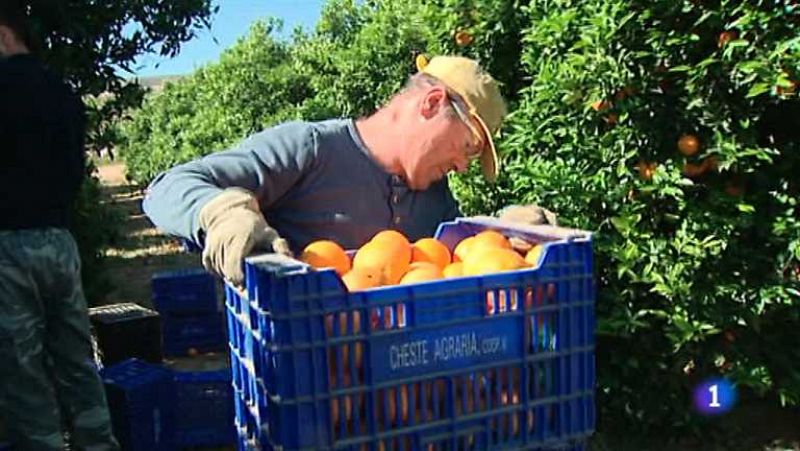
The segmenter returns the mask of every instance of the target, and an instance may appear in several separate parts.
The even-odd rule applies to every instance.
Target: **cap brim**
[[[488,142],[480,156],[480,163],[484,177],[490,182],[495,182],[499,173],[499,164],[498,157],[491,133],[483,120],[477,114],[473,114],[473,116],[479,123]]]

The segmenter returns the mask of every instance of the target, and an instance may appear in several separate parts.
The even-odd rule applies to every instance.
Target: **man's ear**
[[[446,107],[447,95],[446,89],[441,86],[434,86],[429,88],[422,97],[420,108],[420,112],[423,118],[428,119],[432,118]]]

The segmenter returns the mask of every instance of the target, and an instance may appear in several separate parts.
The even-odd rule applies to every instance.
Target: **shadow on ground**
[[[123,214],[125,219],[120,232],[120,239],[104,251],[104,264],[111,282],[112,289],[100,303],[107,304],[122,302],[133,302],[145,306],[151,306],[151,293],[150,282],[152,275],[160,271],[201,266],[200,254],[185,252],[179,241],[160,232],[143,213],[141,207],[143,192],[138,186],[132,185],[103,186],[106,202]]]

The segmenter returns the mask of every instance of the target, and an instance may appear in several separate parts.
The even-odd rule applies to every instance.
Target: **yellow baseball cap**
[[[496,82],[488,73],[484,72],[476,61],[468,58],[456,56],[435,56],[429,60],[421,54],[416,60],[416,64],[419,71],[435,77],[450,89],[460,95],[468,105],[470,116],[474,117],[481,126],[488,141],[488,145],[479,156],[483,174],[488,181],[494,182],[499,172],[499,162],[492,136],[498,131],[507,112],[506,106]]]

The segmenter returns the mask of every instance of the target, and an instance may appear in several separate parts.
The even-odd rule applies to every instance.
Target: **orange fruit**
[[[370,243],[376,243],[385,248],[386,248],[386,252],[391,252],[395,259],[403,261],[410,262],[412,253],[411,243],[409,241],[403,234],[395,230],[385,230],[376,234],[370,241]]]
[[[780,96],[784,97],[788,97],[794,95],[797,91],[797,89],[800,84],[796,81],[790,80],[790,87],[778,86],[776,88],[776,93]]]
[[[701,164],[704,170],[704,172],[707,171],[715,171],[718,167],[718,160],[716,156],[712,155],[706,158],[705,158]]]
[[[343,248],[333,241],[327,240],[319,240],[311,243],[306,246],[301,255],[300,259],[315,268],[334,268],[340,276],[350,270],[351,266],[350,260]]]
[[[339,423],[340,421],[344,422],[352,420],[352,401],[350,395],[342,398],[343,409],[344,411],[344,416],[342,417],[340,413],[340,409],[339,404],[340,400],[336,398],[331,398],[331,419],[336,428],[340,427]]]
[[[730,196],[734,197],[738,197],[744,195],[744,189],[743,185],[737,182],[728,182],[725,187],[725,193]]]
[[[463,275],[463,262],[454,262],[446,266],[443,270],[443,275],[445,278],[460,277]]]
[[[463,261],[466,257],[471,247],[475,241],[475,237],[473,236],[464,239],[457,244],[453,252],[453,262]]]
[[[718,47],[721,48],[725,46],[729,42],[739,37],[735,31],[725,31],[719,34],[718,41]]]
[[[639,172],[640,178],[647,181],[651,180],[659,164],[652,162],[640,161],[636,166]]]
[[[375,242],[390,243],[394,245],[398,245],[410,246],[410,242],[401,232],[394,230],[389,229],[377,233],[370,241]]]
[[[328,349],[329,357],[329,372],[331,383],[335,386],[350,386],[352,381],[350,366],[350,344],[343,344]],[[348,312],[340,312],[338,315],[339,323],[338,330],[334,331],[334,319],[336,314],[327,314],[325,317],[325,329],[327,337],[351,335],[351,333],[348,329]],[[363,343],[357,342],[354,347],[354,351],[356,368],[359,369],[363,367]],[[359,310],[352,311],[352,334],[359,334],[361,330],[361,316]],[[338,377],[337,367],[342,368],[342,378]],[[341,355],[341,361],[336,360],[339,358],[337,354],[336,348],[339,348]]]
[[[684,164],[682,174],[689,178],[695,178],[700,176],[705,173],[707,169],[705,164],[701,163],[702,164],[696,164],[688,162]]]
[[[390,424],[395,424],[395,420],[400,420],[404,423],[408,421],[409,407],[409,399],[407,386],[403,385],[398,388],[388,388],[385,395],[388,420]],[[397,390],[399,390],[400,398],[400,418],[397,418]]]
[[[632,96],[636,94],[636,89],[631,86],[627,86],[615,93],[615,99],[621,101],[627,98]]]
[[[442,270],[435,264],[430,262],[418,261],[416,262],[412,262],[409,266],[407,273],[419,269],[424,269],[433,270],[437,269]]]
[[[354,291],[363,290],[380,286],[383,284],[382,278],[383,280],[382,270],[374,267],[364,266],[359,267],[355,267],[342,276],[342,281],[350,292]]]
[[[539,264],[539,259],[543,251],[543,247],[541,244],[537,244],[528,251],[525,256],[525,260],[530,266],[535,266]]]
[[[495,247],[487,247],[476,252],[470,253],[464,262],[463,273],[466,276],[478,275],[520,269],[528,266],[524,258],[514,250]]]
[[[465,31],[462,30],[455,33],[455,41],[457,45],[462,47],[468,45],[472,43],[474,39],[472,35]]]
[[[481,243],[491,245],[497,247],[508,249],[512,248],[511,244],[507,238],[499,232],[492,230],[486,230],[479,233],[474,236],[476,244]]]
[[[411,270],[406,273],[399,282],[401,284],[410,284],[427,281],[436,280],[444,278],[442,270],[435,266],[421,266]]]
[[[680,138],[678,142],[678,149],[682,154],[686,156],[690,156],[694,155],[698,152],[700,147],[700,143],[697,137],[693,135],[689,134],[683,134]]]
[[[451,262],[451,257],[449,249],[441,242],[433,238],[422,238],[414,243],[412,247],[412,253],[411,262],[430,262],[442,269]]]
[[[597,101],[596,101],[592,104],[592,108],[596,111],[600,112],[610,108],[612,106],[611,103],[605,100],[599,100]]]
[[[411,250],[410,246],[404,246],[401,244],[393,244],[389,240],[377,241],[372,240],[357,251],[353,261],[353,268],[371,268],[378,269],[381,274],[381,285],[391,285],[396,284],[407,271],[410,264]]]

